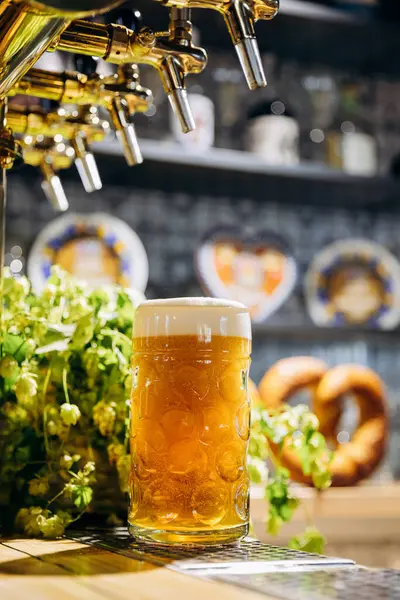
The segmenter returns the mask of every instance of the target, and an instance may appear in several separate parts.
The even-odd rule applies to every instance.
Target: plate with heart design
[[[214,229],[203,238],[196,251],[195,259],[196,269],[202,286],[205,292],[215,297],[240,301],[248,307],[253,322],[263,322],[281,306],[293,291],[297,277],[297,265],[286,241],[272,231],[245,232],[239,228],[221,226]]]

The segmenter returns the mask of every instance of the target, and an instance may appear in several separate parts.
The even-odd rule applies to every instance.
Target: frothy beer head
[[[212,298],[177,298],[145,301],[138,306],[135,314],[134,337],[139,338],[174,336],[194,336],[205,341],[217,336],[246,338],[251,341],[251,325],[249,311],[243,304],[237,302]]]

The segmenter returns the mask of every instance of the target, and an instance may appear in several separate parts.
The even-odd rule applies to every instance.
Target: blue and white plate
[[[400,263],[390,252],[378,244],[362,239],[338,241],[324,248],[314,259],[306,275],[305,282],[305,291],[307,307],[312,320],[319,326],[365,326],[388,330],[393,329],[400,323]]]
[[[52,221],[41,231],[34,243],[29,255],[27,268],[29,277],[36,291],[40,291],[44,286],[53,265],[58,264],[77,277],[94,287],[105,284],[116,283],[124,287],[133,289],[140,293],[145,291],[148,279],[148,261],[145,249],[138,235],[123,221],[104,213],[93,214],[66,214]]]

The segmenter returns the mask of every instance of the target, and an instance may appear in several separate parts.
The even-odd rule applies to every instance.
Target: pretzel
[[[345,364],[333,368],[322,378],[316,392],[314,400],[314,411],[320,422],[320,430],[335,450],[333,460],[331,464],[332,482],[334,486],[348,486],[368,477],[377,468],[384,456],[387,442],[388,422],[385,388],[383,382],[375,372],[364,366],[353,364]],[[342,411],[342,400],[345,395],[352,395],[359,408],[359,424],[349,443],[337,444],[337,430]]]
[[[334,456],[330,466],[333,486],[350,486],[367,477],[374,471],[383,458],[386,446],[388,425],[384,385],[379,377],[369,368],[354,364],[340,365],[328,371],[324,362],[310,357],[297,357],[278,361],[264,376],[260,385],[260,394],[265,406],[274,409],[287,402],[295,392],[305,387],[312,391],[312,407],[320,423],[320,431],[326,438],[328,443],[334,450]],[[351,395],[359,406],[360,417],[358,426],[350,441],[340,445],[337,440],[337,430],[343,409],[342,400],[345,395]],[[282,450],[271,443],[271,450],[280,457],[282,465],[289,469],[293,480],[311,485],[311,478],[303,474],[300,461],[294,451],[286,446]]]

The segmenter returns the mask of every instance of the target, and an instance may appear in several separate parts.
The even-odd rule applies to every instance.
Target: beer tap
[[[133,114],[147,111],[153,103],[152,91],[140,85],[138,67],[134,64],[127,63],[119,65],[116,74],[104,77],[93,72],[89,73],[87,65],[84,69],[87,74],[78,72],[50,73],[39,69],[32,69],[13,87],[12,94],[24,94],[53,100],[62,103],[71,103],[86,106],[95,105],[104,107],[109,111],[112,123],[123,146],[126,160],[130,166],[142,162],[142,158],[136,137],[134,126],[131,120]],[[77,67],[83,68],[81,60]],[[92,61],[90,57],[83,57]]]
[[[99,118],[96,107],[91,107],[90,111],[83,114],[78,111],[68,112],[65,108],[61,107],[54,111],[47,112],[38,107],[32,108],[20,107],[17,105],[10,105],[7,115],[7,121],[9,126],[15,134],[22,136],[30,136],[35,138],[40,136],[52,138],[57,135],[61,139],[72,141],[79,133],[84,135],[89,143],[102,141],[109,131],[110,127],[108,122]]]
[[[254,24],[260,19],[268,20],[273,18],[279,10],[279,0],[160,0],[156,0],[163,4],[172,7],[177,7],[181,9],[200,8],[214,9],[222,14],[234,45],[247,82],[250,89],[264,87],[266,83],[255,32]]]
[[[39,0],[0,0],[0,99],[4,98],[12,87],[48,48],[57,36],[70,24],[72,20],[104,12],[122,3],[123,0],[81,0],[73,2],[69,0]]]
[[[168,32],[154,33],[149,27],[142,27],[137,33],[123,26],[114,24],[108,25],[79,20],[73,22],[59,37],[52,45],[52,50],[76,51],[103,59],[116,64],[131,63],[148,64],[157,69],[170,102],[174,111],[178,117],[184,132],[192,131],[195,127],[192,114],[188,103],[185,86],[185,77],[189,74],[197,74],[203,71],[207,62],[207,56],[204,50],[192,44],[191,24],[188,18],[189,14],[186,9],[174,9],[171,13],[170,26]]]
[[[136,135],[135,128],[132,120],[132,116],[135,112],[139,112],[137,108],[142,112],[150,107],[152,103],[152,96],[151,91],[139,85],[139,76],[138,67],[133,64],[119,65],[116,78],[112,81],[106,84],[107,90],[113,92],[113,96],[108,105],[111,121],[117,136],[122,146],[127,164],[130,166],[143,163],[143,159]],[[130,89],[133,93],[125,95],[126,89]]]
[[[124,96],[124,92],[128,89],[135,89],[137,99],[141,98],[146,102],[146,110],[150,107],[151,103],[147,103],[147,99],[145,91],[139,84],[139,74],[137,66],[129,63],[119,65],[115,81],[108,84],[108,89],[112,89],[115,93],[109,104],[108,108],[113,126],[117,136],[122,146],[127,163],[130,166],[143,163],[143,159],[136,135],[135,129],[131,117],[136,111],[130,109],[128,102]],[[111,21],[131,29],[134,33],[140,30],[142,23],[141,14],[137,11],[126,9],[119,9],[110,12],[110,17]]]
[[[8,113],[8,122],[14,133],[20,136],[23,146],[23,155],[25,163],[40,167],[44,178],[42,188],[54,207],[58,210],[64,210],[68,209],[68,203],[56,170],[70,167],[74,161],[86,191],[90,192],[101,188],[101,181],[93,155],[90,151],[88,144],[95,141],[102,141],[110,128],[108,122],[99,118],[96,106],[82,106],[80,110],[69,112],[62,106],[50,113],[38,108],[32,110],[24,107],[12,106]]]
[[[42,189],[46,197],[55,210],[63,212],[67,210],[69,205],[62,183],[57,173],[58,170],[69,168],[75,157],[73,147],[64,141],[58,141],[57,135],[53,138],[38,135],[35,139],[31,136],[26,136],[21,140],[23,149],[23,157],[25,163],[39,168],[43,178],[41,184]]]
[[[40,163],[40,168],[43,178],[41,183],[41,187],[47,199],[57,212],[65,212],[69,207],[69,203],[59,177],[54,170],[51,158],[45,155]]]
[[[102,189],[102,183],[94,156],[89,147],[86,133],[80,128],[75,134],[71,142],[72,147],[75,153],[75,165],[82,182],[85,191],[89,193]],[[79,72],[83,72],[88,78],[96,72],[96,61],[90,57],[78,55],[75,59],[75,64]],[[76,116],[77,123],[87,122],[97,123],[101,121],[97,115],[97,108],[89,105],[81,106]]]

